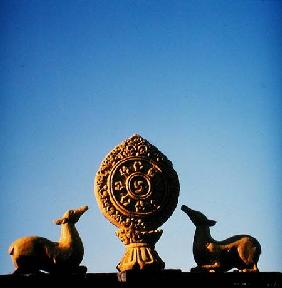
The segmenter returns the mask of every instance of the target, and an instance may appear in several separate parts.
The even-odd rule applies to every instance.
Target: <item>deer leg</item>
[[[87,267],[82,265],[81,265],[77,267],[72,271],[73,274],[77,274],[81,275],[86,274],[87,270]]]
[[[18,268],[14,270],[12,274],[17,275],[32,274],[40,274],[43,273],[39,271],[41,270],[36,269],[30,269],[22,268]]]
[[[259,269],[257,268],[257,264],[254,264],[252,268],[246,268],[241,271],[245,272],[259,272]]]
[[[239,256],[245,265],[245,267],[240,271],[247,272],[258,272],[257,263],[254,263],[254,252],[255,250],[251,247],[247,245],[242,245],[237,248]]]
[[[222,267],[221,266],[219,262],[215,262],[211,264],[204,264],[191,269],[191,272],[214,272],[218,270],[218,269]]]
[[[14,261],[16,268],[13,273],[14,274],[36,274],[40,272],[40,269],[38,265],[36,257],[25,256],[21,256],[14,260]]]
[[[28,272],[26,270],[19,268],[18,268],[14,270],[13,274],[16,275],[26,274]]]

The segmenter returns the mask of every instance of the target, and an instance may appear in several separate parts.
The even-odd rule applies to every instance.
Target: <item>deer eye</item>
[[[71,217],[74,213],[74,211],[73,210],[69,210],[69,214]]]

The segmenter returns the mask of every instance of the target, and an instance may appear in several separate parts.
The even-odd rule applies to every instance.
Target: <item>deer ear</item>
[[[217,222],[214,220],[208,220],[208,226],[214,226]]]
[[[56,225],[60,225],[64,223],[65,223],[65,219],[64,218],[60,218],[58,219],[57,219],[53,221]]]

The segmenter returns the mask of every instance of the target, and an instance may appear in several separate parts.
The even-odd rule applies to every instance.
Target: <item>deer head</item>
[[[57,225],[59,225],[67,223],[71,223],[75,224],[84,213],[88,210],[88,206],[83,206],[77,209],[71,209],[65,212],[63,216],[64,217],[59,218],[53,221]]]
[[[211,220],[207,218],[204,214],[198,211],[193,210],[185,205],[182,205],[181,208],[181,210],[185,212],[189,217],[190,219],[196,227],[197,227],[201,225],[208,226],[213,226],[217,223],[216,222],[215,220]]]

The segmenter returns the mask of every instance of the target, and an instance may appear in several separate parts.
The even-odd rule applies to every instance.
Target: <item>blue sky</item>
[[[125,249],[115,234],[116,228],[105,219],[98,209],[93,192],[94,177],[108,151],[136,132],[159,148],[173,163],[179,177],[181,187],[178,206],[169,220],[161,228],[165,231],[157,244],[156,249],[168,268],[188,270],[195,265],[192,252],[194,226],[179,209],[183,203],[203,212],[210,218],[219,221],[210,231],[215,239],[222,240],[234,234],[251,234],[259,240],[262,246],[262,254],[258,265],[261,271],[282,271],[281,232],[281,91],[282,1],[53,1],[8,1],[0,3],[1,58],[0,73],[1,92],[0,105],[0,184],[1,194],[0,273],[5,274],[14,271],[7,250],[11,242],[20,236],[39,235],[54,240],[59,239],[59,229],[51,220],[61,216],[65,210],[87,204],[90,208],[77,225],[85,246],[84,263],[90,272],[113,272]]]

